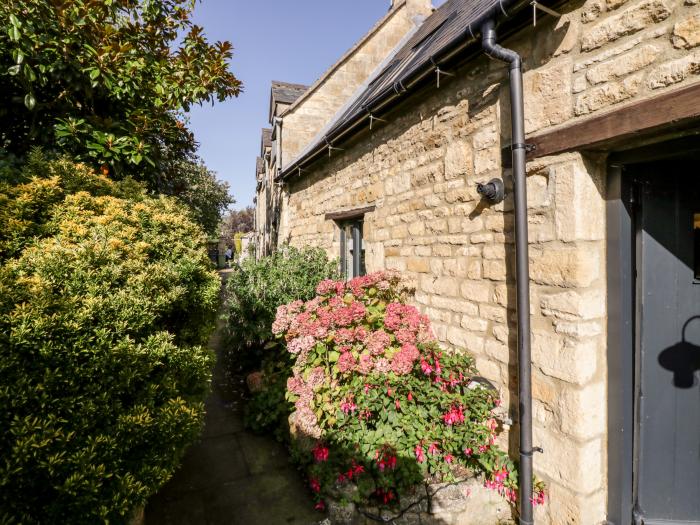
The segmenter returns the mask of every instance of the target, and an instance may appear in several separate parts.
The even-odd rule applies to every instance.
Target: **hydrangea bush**
[[[287,399],[295,406],[289,423],[295,438],[296,454],[306,465],[310,488],[314,492],[318,509],[325,508],[325,498],[349,494],[356,502],[399,506],[401,497],[425,480],[449,481],[471,472],[484,474],[486,485],[513,501],[517,500],[517,472],[508,455],[494,445],[498,424],[493,412],[499,404],[497,395],[477,380],[473,360],[468,354],[442,351],[434,336],[428,318],[406,302],[410,292],[401,283],[399,273],[379,272],[345,282],[325,280],[318,285],[316,297],[306,302],[298,300],[279,307],[272,330],[284,340],[288,351],[294,358],[293,373],[287,384]],[[539,483],[532,502],[541,503],[544,497],[543,488]]]

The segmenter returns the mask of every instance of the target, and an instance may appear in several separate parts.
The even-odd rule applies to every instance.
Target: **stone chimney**
[[[433,12],[432,0],[405,0],[408,11],[410,17],[414,17],[418,15],[425,17],[429,16]]]
[[[426,17],[430,15],[433,11],[432,0],[390,0],[390,11],[400,6],[405,3],[411,18],[417,15],[420,15]]]

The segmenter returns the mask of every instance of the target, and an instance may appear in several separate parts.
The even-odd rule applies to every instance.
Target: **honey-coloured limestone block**
[[[674,5],[673,0],[645,0],[645,1],[629,6],[618,14],[608,17],[586,30],[583,36],[581,46],[582,51],[589,51],[596,49],[625,36],[635,33],[669,18],[672,13]]]
[[[652,89],[662,88],[685,80],[690,76],[700,74],[700,51],[696,51],[680,58],[664,63],[650,73],[647,80],[648,86]]]
[[[590,67],[586,73],[586,77],[590,83],[594,85],[621,78],[629,74],[640,70],[653,63],[662,51],[658,45],[650,44],[646,44],[636,48],[629,52],[616,57],[606,62]]]
[[[689,49],[700,45],[700,13],[696,12],[684,18],[675,24],[673,29],[672,42],[675,48],[680,48]]]
[[[545,246],[540,252],[530,248],[530,276],[533,281],[538,284],[565,287],[587,287],[600,276],[600,250],[595,246],[590,245],[568,246]]]

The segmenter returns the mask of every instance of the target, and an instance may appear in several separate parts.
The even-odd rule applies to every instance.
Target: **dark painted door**
[[[668,161],[647,165],[637,172],[637,296],[638,300],[637,417],[635,446],[636,466],[635,478],[636,522],[647,525],[700,524],[700,232],[700,170],[692,162]]]

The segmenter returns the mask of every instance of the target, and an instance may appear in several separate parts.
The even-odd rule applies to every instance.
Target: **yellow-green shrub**
[[[129,192],[83,167],[61,161],[42,177],[36,174],[22,185],[0,187],[3,229],[0,271],[0,523],[90,523],[123,521],[133,507],[142,503],[172,475],[186,446],[198,435],[203,417],[203,399],[209,385],[212,356],[203,346],[212,327],[218,300],[219,283],[206,258],[203,233],[173,199],[148,197],[131,187],[132,199],[123,198]]]

